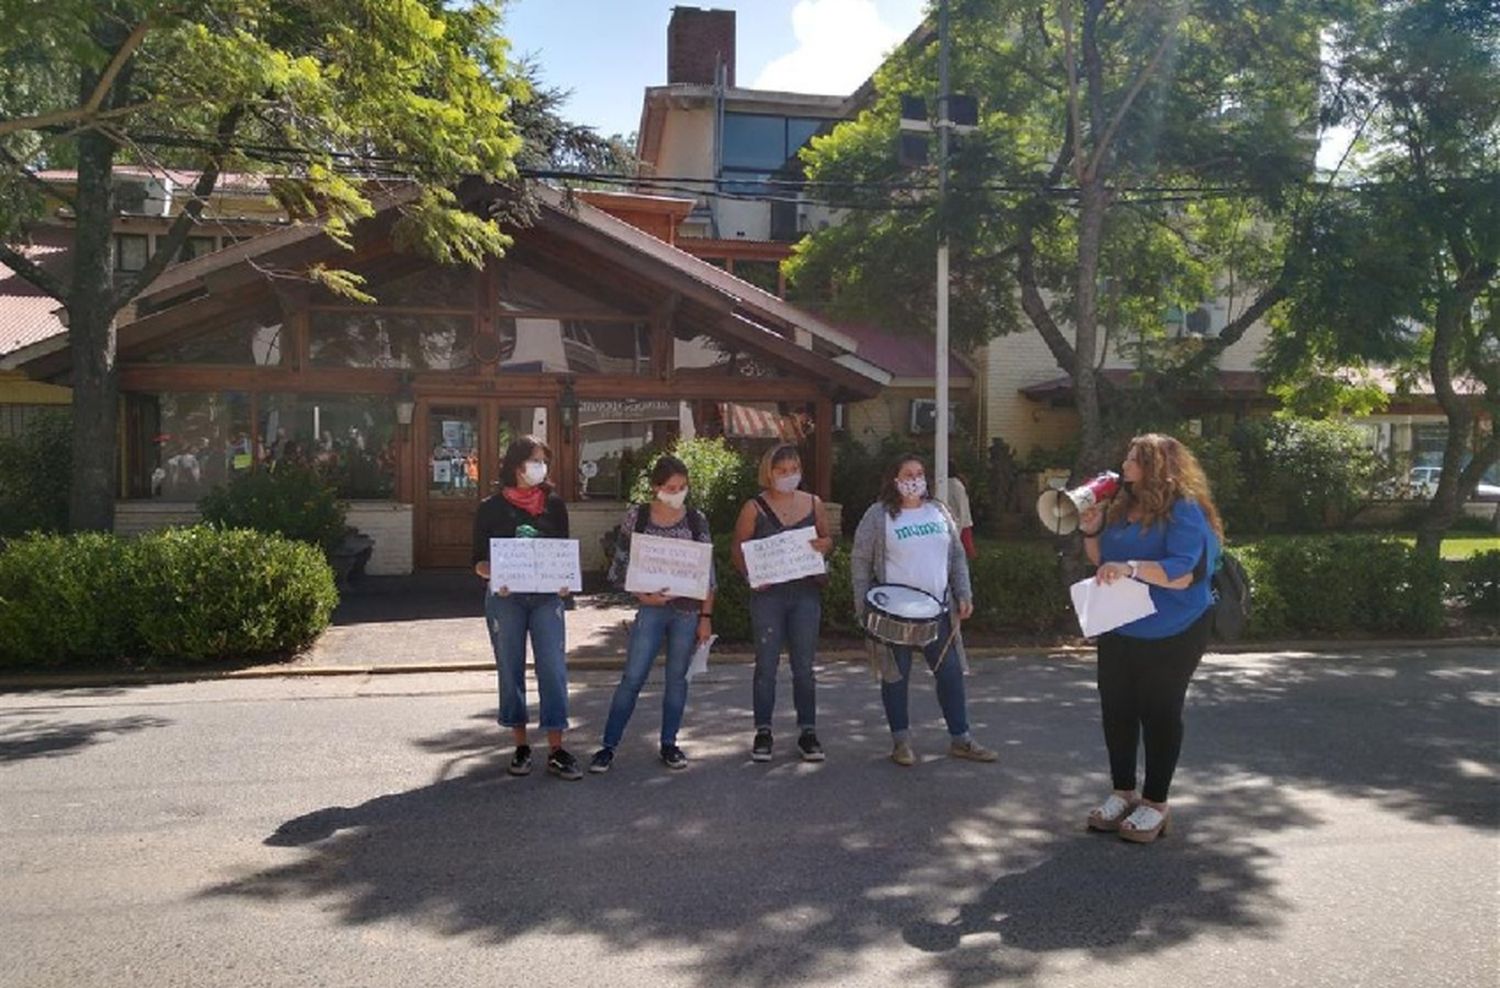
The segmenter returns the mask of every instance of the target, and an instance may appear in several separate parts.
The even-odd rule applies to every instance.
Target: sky
[[[530,55],[541,67],[545,84],[573,92],[564,112],[571,121],[596,127],[603,134],[629,135],[638,128],[644,88],[666,83],[666,35],[672,8],[678,5],[737,10],[736,82],[741,87],[848,95],[877,69],[884,56],[920,23],[924,0],[696,0],[510,0],[506,7],[505,30],[516,55]]]
[[[504,25],[516,56],[531,56],[540,66],[544,84],[572,92],[563,114],[573,122],[593,126],[602,134],[628,136],[638,129],[644,88],[666,83],[666,34],[672,8],[678,5],[737,10],[736,82],[741,87],[843,95],[851,93],[873,73],[888,52],[921,23],[925,0],[508,0]],[[1347,130],[1325,133],[1317,161],[1322,168],[1336,164],[1351,136]]]

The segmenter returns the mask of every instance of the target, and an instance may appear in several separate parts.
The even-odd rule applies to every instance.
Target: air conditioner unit
[[[115,196],[120,212],[128,214],[161,217],[169,216],[172,197],[172,184],[170,180],[153,176],[130,176],[117,178],[115,184]]]

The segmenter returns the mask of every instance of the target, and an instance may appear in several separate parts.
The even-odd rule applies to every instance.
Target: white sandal
[[[1121,838],[1132,842],[1143,843],[1150,843],[1158,837],[1166,834],[1169,828],[1169,814],[1167,810],[1140,803],[1131,814],[1119,823],[1118,832]]]
[[[1119,830],[1120,824],[1136,807],[1136,802],[1116,794],[1112,793],[1104,802],[1089,813],[1087,821],[1087,828],[1094,831],[1107,832],[1115,832]]]

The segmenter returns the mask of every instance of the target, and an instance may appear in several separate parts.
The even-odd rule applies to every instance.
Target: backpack
[[[1210,586],[1213,603],[1211,607],[1211,634],[1219,640],[1231,641],[1240,637],[1244,631],[1251,613],[1252,587],[1245,569],[1235,556],[1225,552],[1220,557],[1219,564],[1212,576]]]

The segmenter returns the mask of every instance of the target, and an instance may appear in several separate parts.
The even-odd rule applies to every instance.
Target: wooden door
[[[416,560],[419,568],[469,567],[472,562],[472,540],[474,520],[480,501],[500,488],[500,465],[510,440],[523,434],[536,434],[554,450],[551,479],[555,487],[566,474],[551,425],[551,403],[514,403],[491,399],[447,400],[432,397],[419,403],[414,428],[418,431],[417,464]]]

